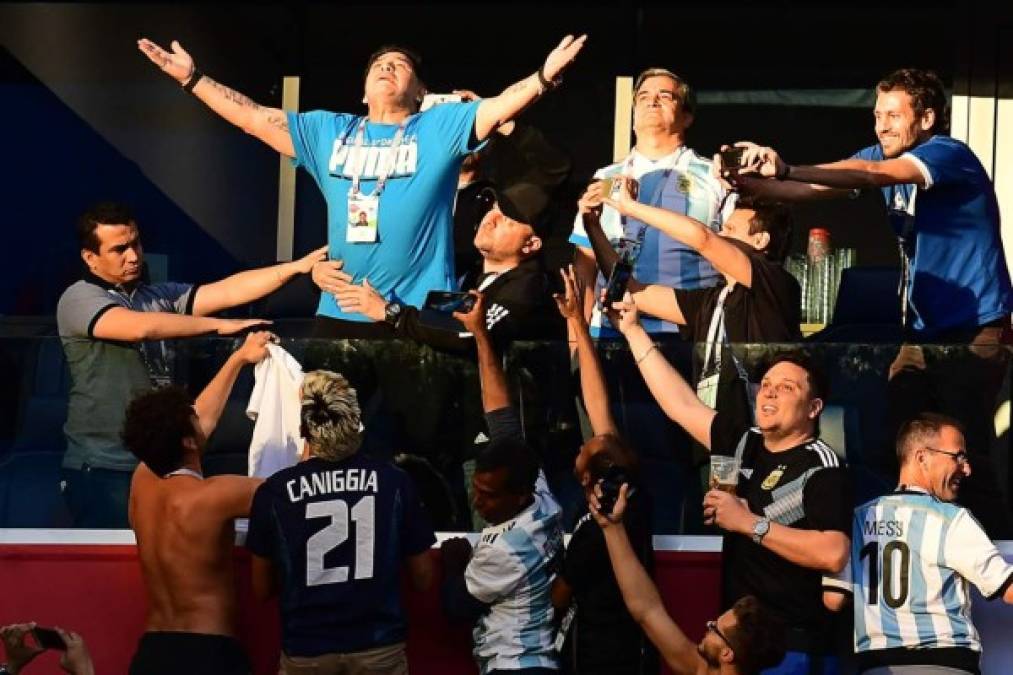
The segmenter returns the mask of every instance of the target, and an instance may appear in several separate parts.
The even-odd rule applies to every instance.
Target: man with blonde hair
[[[279,592],[283,635],[281,665],[284,673],[408,673],[405,651],[406,622],[400,596],[400,565],[404,561],[415,589],[424,591],[432,581],[433,569],[429,549],[436,539],[410,476],[394,466],[358,453],[362,437],[361,415],[356,393],[341,374],[320,370],[307,373],[301,389],[301,426],[305,444],[301,463],[268,477],[254,497],[246,546],[252,553],[253,590],[263,600]]]

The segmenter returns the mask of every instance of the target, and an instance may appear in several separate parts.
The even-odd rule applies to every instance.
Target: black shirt
[[[840,531],[850,536],[852,504],[849,476],[843,463],[825,442],[815,439],[781,452],[767,451],[760,431],[731,423],[720,411],[713,420],[711,430],[712,454],[733,455],[745,433],[746,439],[737,493],[747,500],[751,513],[768,516],[772,522],[802,530]],[[794,564],[752,541],[752,536],[728,533],[724,537],[722,564],[722,605],[727,608],[744,595],[753,594],[785,622],[789,630],[789,650],[821,652],[829,618],[822,601],[822,572]]]
[[[499,353],[515,339],[536,339],[559,335],[562,330],[560,317],[553,303],[549,281],[538,257],[524,261],[508,271],[499,274],[482,289],[480,279],[476,279],[475,284],[464,288],[481,289],[485,298],[486,314],[486,325],[495,347]],[[458,322],[442,317],[427,317],[427,312],[409,306],[404,308],[397,330],[399,336],[411,338],[441,350],[453,353],[469,352],[473,347],[473,337],[460,337],[458,330],[447,330],[448,323],[456,326]],[[466,331],[461,324],[459,331]]]
[[[602,530],[590,515],[586,514],[578,520],[566,551],[562,575],[573,591],[573,601],[576,607],[576,616],[571,624],[561,656],[569,673],[605,673],[621,675],[657,672],[658,665],[656,653],[638,625],[629,614],[616,580]],[[651,511],[647,493],[640,489],[630,501],[623,519],[634,552],[650,575],[653,571]]]
[[[752,269],[751,287],[735,284],[725,299],[724,322],[728,343],[788,343],[800,341],[800,289],[796,280],[782,265],[772,262],[762,253],[745,243],[732,239],[726,239],[749,256]],[[714,287],[689,290],[675,289],[676,299],[686,322],[682,335],[690,342],[705,343],[712,317],[725,284]],[[721,370],[718,382],[717,409],[727,413],[737,424],[750,424],[752,419],[752,412],[745,386],[732,358],[732,351],[725,346],[722,350]],[[694,363],[697,381],[709,373],[702,373],[705,345],[699,345]]]
[[[735,284],[725,300],[725,325],[729,343],[796,342],[800,340],[800,288],[793,276],[780,264],[772,262],[762,253],[745,243],[726,237],[727,241],[746,253],[750,260],[752,269],[751,287]],[[675,295],[686,322],[686,328],[681,333],[694,342],[706,341],[708,327],[720,293],[725,284],[713,287],[691,290],[675,289]]]

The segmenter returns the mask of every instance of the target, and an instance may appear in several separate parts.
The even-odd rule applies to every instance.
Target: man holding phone
[[[474,238],[474,245],[483,258],[483,272],[474,288],[486,296],[486,325],[497,351],[501,352],[516,337],[532,338],[556,333],[558,323],[552,308],[550,285],[540,259],[544,235],[551,223],[549,196],[541,187],[528,183],[518,183],[502,189],[484,188],[476,198],[485,212]],[[469,295],[465,292],[430,291],[422,311],[394,300],[388,301],[365,279],[362,285],[346,283],[334,294],[343,311],[360,313],[374,321],[387,323],[397,336],[414,339],[444,351],[463,352],[472,350],[474,342],[471,333],[450,316],[454,311],[467,312]]]
[[[95,671],[90,655],[81,636],[71,631],[65,631],[59,628],[42,628],[33,623],[17,624],[0,627],[0,636],[6,652],[6,663],[0,663],[0,675],[17,675],[24,672],[27,665],[40,654],[49,649],[63,651],[59,662],[62,669],[72,675],[94,675]]]
[[[674,238],[602,203],[619,178],[634,179],[639,188],[638,201],[691,217],[717,232],[735,204],[717,178],[712,175],[711,162],[686,146],[686,136],[695,116],[695,95],[689,84],[673,72],[662,68],[649,68],[637,76],[634,87],[633,123],[636,145],[626,158],[599,170],[579,202],[579,211],[570,240],[576,247],[575,270],[589,292],[584,304],[594,338],[616,339],[619,335],[595,302],[620,259],[617,246],[626,239],[625,260],[638,281],[680,289],[698,289],[718,285],[722,275],[696,251]],[[680,523],[700,522],[699,513],[691,511],[699,501],[699,482],[691,467],[689,441],[677,426],[670,423],[644,387],[629,353],[615,352],[603,360],[608,388],[625,392],[616,409],[615,418],[623,421],[623,432],[645,463],[646,487],[656,504],[656,532],[680,532]],[[677,324],[652,317],[644,321],[645,328],[659,343],[659,348],[689,377],[691,370],[691,347],[682,343]]]

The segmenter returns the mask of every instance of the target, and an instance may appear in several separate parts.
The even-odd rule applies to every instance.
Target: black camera
[[[636,493],[636,487],[631,484],[631,480],[624,468],[617,465],[612,465],[598,483],[602,494],[598,498],[599,512],[606,517],[611,515],[619,496],[621,488],[624,483],[628,485],[627,492],[627,500]]]
[[[745,149],[742,147],[733,147],[720,152],[724,173],[729,173],[733,175],[737,174],[740,170]]]

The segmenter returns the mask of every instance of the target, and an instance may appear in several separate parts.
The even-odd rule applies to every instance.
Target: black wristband
[[[195,65],[188,81],[182,85],[183,90],[188,93],[192,93],[195,86],[204,75]]]
[[[537,75],[540,85],[547,91],[551,91],[559,86],[561,82],[561,77],[554,80],[548,80],[545,76],[543,71],[544,67],[544,63],[537,71]]]

